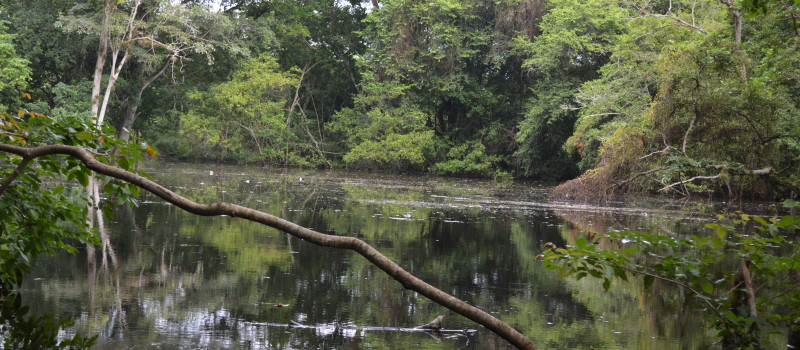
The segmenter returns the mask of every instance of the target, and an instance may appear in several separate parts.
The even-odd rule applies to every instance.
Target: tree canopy
[[[794,1],[626,1],[516,0],[224,1],[212,6],[204,2],[148,0],[82,2],[66,0],[54,2],[1,2],[5,42],[20,54],[4,68],[3,94],[23,86],[33,98],[25,108],[55,115],[80,114],[115,126],[123,139],[133,132],[171,157],[321,167],[340,167],[554,181],[577,178],[553,193],[558,198],[606,199],[640,190],[684,196],[699,193],[734,198],[778,198],[798,195],[799,118],[798,3]]]
[[[356,168],[403,172],[431,172],[450,175],[566,181],[552,192],[553,198],[604,200],[634,192],[764,199],[797,198],[800,187],[800,0],[740,0],[581,1],[569,0],[306,0],[228,0],[219,2],[150,0],[94,1],[1,1],[0,6],[0,132],[4,156],[0,160],[0,204],[7,212],[0,237],[0,292],[13,291],[29,267],[29,259],[61,249],[71,250],[65,239],[94,243],[86,211],[97,206],[96,198],[67,197],[66,180],[89,185],[93,171],[108,175],[103,190],[112,198],[126,199],[142,186],[199,214],[249,217],[319,243],[354,249],[394,276],[408,276],[359,240],[321,235],[234,205],[205,206],[184,201],[135,172],[134,162],[158,149],[166,157],[292,166]],[[533,346],[523,335],[479,310],[406,277],[403,283],[487,325],[520,347]],[[707,279],[693,284],[705,292]],[[37,321],[14,316],[18,324]],[[71,342],[85,345],[89,340],[75,337]]]

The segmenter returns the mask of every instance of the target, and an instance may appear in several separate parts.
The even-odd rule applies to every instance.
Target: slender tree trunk
[[[113,10],[113,1],[107,0],[104,2],[103,15],[99,40],[99,44],[96,63],[94,71],[91,100],[91,113],[94,118],[97,119],[100,103],[100,94],[102,83],[102,79],[108,48],[108,44],[110,37],[109,19]]]
[[[755,294],[755,290],[750,269],[749,270],[750,261],[742,259],[740,267],[735,276],[736,289],[733,295],[730,308],[733,313],[739,316],[750,318],[756,318],[758,315]],[[730,334],[723,337],[722,342],[723,349],[738,349],[747,343],[753,342],[753,337],[758,337],[758,324],[753,322],[746,333],[734,334]],[[756,344],[748,344],[754,345],[756,349],[762,349],[757,338],[755,338]]]
[[[111,72],[109,76],[102,102],[100,106],[100,109],[96,117],[96,124],[98,127],[102,126],[107,109],[108,103],[110,100],[110,96],[115,88],[115,84],[123,67],[125,64],[129,56],[129,49],[124,50],[122,58],[118,61],[117,60],[119,56],[119,47],[118,49],[112,53]]]
[[[735,41],[740,47],[743,40],[743,30],[742,15],[739,9],[737,9],[732,1],[726,0],[720,0],[721,3],[727,6],[734,28],[734,33]],[[745,63],[742,63],[740,68],[742,75],[743,80],[746,82],[748,73]]]
[[[111,42],[111,35],[108,22],[116,3],[112,1],[106,2],[106,10],[104,11],[103,28],[101,31],[100,48],[98,51],[98,61],[95,68],[95,74],[93,83],[92,104],[91,110],[97,126],[102,126],[110,96],[121,71],[128,59],[130,54],[129,46],[133,44],[133,39],[136,27],[135,21],[141,0],[136,0],[131,9],[125,34],[122,37],[120,41],[115,44]],[[112,59],[109,76],[102,102],[99,101],[99,93],[102,83],[102,73],[104,69],[106,57],[106,51],[109,46],[112,46]],[[118,60],[121,51],[123,53],[122,58]]]

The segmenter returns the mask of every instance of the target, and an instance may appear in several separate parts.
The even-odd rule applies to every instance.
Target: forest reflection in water
[[[99,336],[97,348],[331,349],[336,348],[457,349],[506,349],[508,345],[490,332],[404,288],[355,253],[314,246],[270,228],[230,217],[197,217],[145,194],[138,208],[122,208],[101,226],[102,247],[84,247],[77,256],[60,255],[37,262],[23,289],[24,300],[34,312],[52,312],[75,319],[75,332]],[[700,231],[704,222],[680,209],[662,205],[648,208],[578,206],[546,202],[547,187],[528,183],[499,188],[487,181],[418,176],[395,176],[183,164],[157,164],[152,170],[153,178],[192,200],[204,203],[223,201],[238,203],[282,217],[322,232],[362,238],[418,277],[493,314],[522,331],[544,349],[602,348],[607,349],[658,349],[697,348],[710,345],[714,339],[680,290],[657,283],[647,292],[639,282],[619,283],[606,292],[597,281],[560,279],[534,260],[546,241],[564,246],[579,237],[615,227],[679,234]],[[418,333],[360,330],[336,325],[411,327],[425,323],[444,312],[446,328],[479,330],[475,333],[432,335]],[[274,326],[292,321],[319,326],[310,330]]]

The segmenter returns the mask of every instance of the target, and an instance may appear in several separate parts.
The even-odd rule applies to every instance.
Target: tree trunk
[[[742,32],[743,30],[742,15],[739,9],[737,9],[732,1],[724,0],[720,0],[721,3],[727,6],[734,28],[734,35],[736,44],[740,45],[742,44],[743,36]],[[745,82],[747,81],[747,70],[746,66],[743,62],[740,67],[742,77]]]
[[[95,75],[93,85],[92,107],[91,108],[92,113],[95,118],[95,123],[98,127],[102,126],[108,103],[115,84],[122,69],[130,56],[130,51],[129,46],[134,44],[131,41],[135,33],[136,26],[134,24],[141,1],[136,0],[132,6],[127,25],[127,31],[117,43],[111,42],[110,33],[110,29],[101,30],[101,40],[100,47],[103,52],[98,51],[98,61],[95,68]],[[102,76],[106,55],[107,47],[112,46],[112,60],[110,68],[109,76],[102,102],[99,101],[99,93],[102,83]],[[108,26],[108,17],[110,17],[116,3],[114,2],[106,2],[107,9],[104,13],[103,23],[104,27]],[[118,60],[120,52],[123,52],[122,58]]]
[[[740,317],[753,318],[758,316],[756,304],[754,285],[749,267],[750,261],[742,259],[740,267],[735,276],[735,289],[731,303],[730,308],[733,313]],[[752,346],[756,349],[761,349],[760,342],[758,338],[758,323],[753,322],[746,332],[734,334],[730,334],[723,337],[722,342],[723,349],[739,349],[746,345]]]
[[[91,105],[91,113],[93,118],[97,119],[100,103],[100,94],[102,83],[102,79],[107,53],[110,36],[109,19],[113,10],[113,1],[105,0],[103,7],[103,16],[99,38],[99,44],[92,86]]]

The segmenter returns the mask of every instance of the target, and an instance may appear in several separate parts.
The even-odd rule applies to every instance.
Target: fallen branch
[[[0,143],[0,151],[14,154],[31,159],[51,155],[64,155],[74,157],[86,165],[92,171],[133,184],[188,212],[203,216],[225,216],[236,217],[266,225],[283,231],[291,235],[318,245],[327,247],[352,250],[362,255],[408,289],[414,290],[437,303],[482,325],[520,349],[538,349],[534,343],[512,327],[486,312],[436,288],[411,274],[364,241],[353,237],[337,236],[320,233],[275,216],[249,208],[229,203],[219,202],[206,205],[197,203],[179,195],[159,184],[144,177],[98,161],[82,148],[64,145],[47,145],[29,148]]]
[[[658,190],[660,192],[664,191],[673,187],[676,186],[702,179],[714,179],[719,178],[723,175],[721,174],[716,174],[718,175],[710,176],[696,176],[686,180],[681,181],[665,186]]]
[[[646,155],[639,157],[638,160],[642,160],[658,154],[665,154],[669,153],[672,148],[671,146],[667,145],[664,149],[657,151],[652,152]]]
[[[666,166],[662,167],[652,169],[635,174],[629,178],[620,182],[614,184],[606,188],[606,192],[607,191],[613,187],[620,187],[634,180],[639,177],[650,174],[656,172],[668,169],[672,167]]]
[[[723,164],[724,165],[710,165],[706,168],[711,168],[720,169],[722,172],[716,175],[710,176],[695,176],[689,179],[676,182],[661,188],[657,191],[661,192],[676,186],[695,181],[696,180],[701,180],[716,179],[722,177],[725,172],[728,172],[729,175],[744,175],[767,176],[772,175],[773,169],[769,167],[760,169],[747,169],[736,171],[729,171],[728,166]]]

